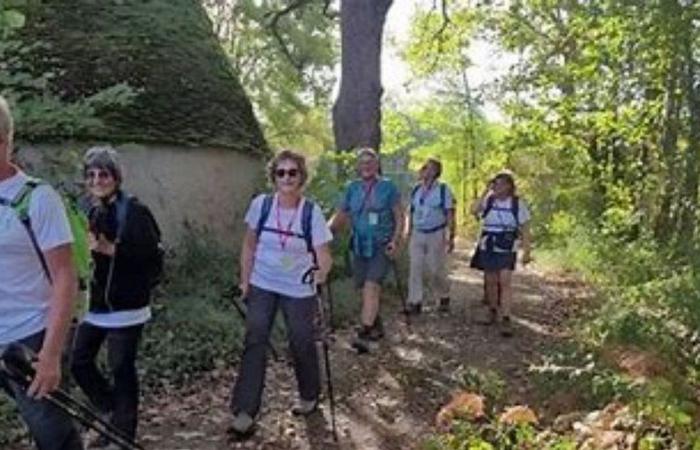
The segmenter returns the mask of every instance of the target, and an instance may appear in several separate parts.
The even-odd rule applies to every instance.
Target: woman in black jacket
[[[151,318],[150,301],[153,278],[159,267],[160,233],[156,222],[147,207],[121,190],[122,174],[117,153],[112,147],[92,147],[86,154],[84,160],[84,175],[91,202],[89,213],[90,228],[88,236],[93,262],[93,273],[89,287],[89,308],[78,328],[73,348],[72,371],[77,382],[90,400],[112,424],[132,439],[136,436],[139,386],[135,363],[138,345],[144,324]],[[97,367],[95,360],[100,348],[106,340],[108,363],[113,383],[109,382]],[[108,446],[107,440],[98,438],[94,446]]]

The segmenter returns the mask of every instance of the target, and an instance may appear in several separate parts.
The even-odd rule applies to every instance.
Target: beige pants
[[[424,277],[428,280],[434,293],[440,298],[448,297],[450,288],[447,276],[447,262],[445,229],[430,233],[421,233],[416,231],[412,232],[409,249],[410,255],[410,274],[408,300],[408,304],[420,304],[424,299]]]

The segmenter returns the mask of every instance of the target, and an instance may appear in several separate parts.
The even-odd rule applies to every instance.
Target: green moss
[[[100,112],[108,128],[98,135],[80,137],[127,141],[178,143],[223,146],[247,152],[267,152],[267,147],[248,100],[213,32],[207,14],[196,0],[46,0],[29,2],[26,8],[27,23],[21,38],[27,42],[43,42],[31,56],[33,69],[55,73],[49,88],[66,100],[73,100],[90,95],[115,84],[126,82],[139,93],[136,99],[128,108]]]

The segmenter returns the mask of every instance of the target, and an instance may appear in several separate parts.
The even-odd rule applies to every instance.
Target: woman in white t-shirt
[[[485,290],[489,311],[488,325],[500,321],[501,327],[501,334],[508,337],[512,335],[511,321],[512,281],[512,273],[516,265],[518,245],[522,244],[523,254],[522,261],[525,265],[530,262],[531,235],[529,227],[530,213],[526,203],[516,195],[516,188],[514,178],[510,172],[504,171],[495,176],[484,193],[472,208],[472,212],[482,219],[482,229],[477,249],[472,260],[472,266],[484,271]]]
[[[314,324],[317,308],[316,285],[324,282],[332,264],[329,246],[332,236],[320,208],[302,196],[303,188],[308,176],[304,156],[289,150],[283,150],[276,155],[268,166],[268,176],[275,189],[274,193],[257,196],[250,205],[244,221],[247,225],[241,253],[240,270],[240,288],[247,305],[246,334],[242,359],[232,396],[231,407],[234,417],[232,429],[240,437],[247,437],[252,433],[256,416],[259,410],[263,388],[270,331],[278,308],[282,310],[288,332],[299,392],[299,403],[291,411],[296,415],[308,415],[317,410],[320,391],[319,363],[315,341]]]

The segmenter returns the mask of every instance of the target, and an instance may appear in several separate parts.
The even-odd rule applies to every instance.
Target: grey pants
[[[233,389],[231,405],[232,413],[244,412],[255,418],[259,410],[264,384],[267,360],[268,344],[271,330],[278,307],[282,310],[287,330],[300,397],[304,400],[314,400],[320,395],[320,380],[318,355],[315,343],[314,322],[317,305],[317,300],[315,296],[303,298],[293,298],[251,286],[247,302],[246,332],[243,355],[237,379]]]
[[[409,282],[408,303],[413,305],[422,303],[424,299],[424,278],[428,279],[435,294],[440,298],[449,297],[450,286],[447,274],[447,259],[445,229],[429,233],[422,233],[414,230],[410,239],[410,271]]]

